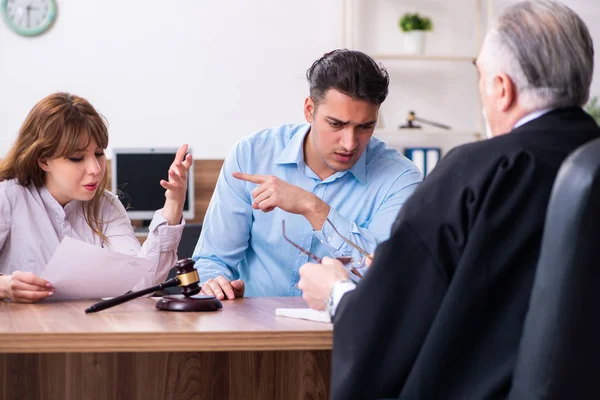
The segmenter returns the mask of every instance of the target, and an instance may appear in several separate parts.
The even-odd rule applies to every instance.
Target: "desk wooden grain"
[[[155,299],[140,299],[93,314],[83,313],[92,301],[32,304],[0,303],[0,398],[7,399],[302,399],[326,399],[329,388],[332,325],[274,316],[277,307],[306,307],[301,298],[250,298],[224,302],[224,310],[210,313],[180,313],[159,311],[154,307]]]

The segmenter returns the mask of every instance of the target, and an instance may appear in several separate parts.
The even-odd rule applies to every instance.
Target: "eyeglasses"
[[[285,233],[285,220],[282,220],[282,232],[284,239],[298,249],[302,253],[308,256],[319,263],[322,263],[322,259],[309,251],[300,246],[287,237]],[[328,218],[327,220],[332,226],[334,230],[345,242],[349,244],[363,254],[372,259],[369,253],[368,253],[357,245],[350,241],[339,233]],[[351,257],[346,257],[336,257],[335,259],[341,262],[345,266],[350,265],[355,260]],[[349,271],[360,278],[364,276],[353,266],[351,266]]]

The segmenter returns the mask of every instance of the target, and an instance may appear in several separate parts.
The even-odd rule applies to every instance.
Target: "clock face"
[[[56,5],[55,0],[2,0],[1,9],[6,24],[14,31],[19,34],[26,36],[33,36],[38,35],[46,31],[53,24],[56,14]]]

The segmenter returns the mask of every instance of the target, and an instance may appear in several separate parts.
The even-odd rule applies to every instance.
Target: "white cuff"
[[[329,298],[326,305],[326,308],[329,313],[331,318],[333,319],[336,310],[342,298],[346,293],[355,289],[357,284],[349,280],[341,280],[336,282],[335,282],[331,290]]]

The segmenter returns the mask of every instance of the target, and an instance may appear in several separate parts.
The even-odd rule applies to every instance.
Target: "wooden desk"
[[[307,307],[301,298],[252,298],[225,301],[223,310],[210,313],[183,313],[159,311],[154,307],[156,299],[144,298],[93,314],[83,313],[92,301],[35,304],[31,305],[0,302],[0,399],[258,399],[324,399],[328,396],[333,325],[275,316],[274,309],[280,307]]]

